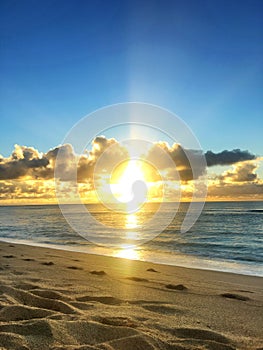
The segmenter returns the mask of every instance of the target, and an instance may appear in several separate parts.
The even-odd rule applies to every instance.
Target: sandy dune
[[[26,350],[65,349],[97,349],[136,350],[165,349],[202,349],[221,350],[244,349],[263,349],[263,279],[254,277],[152,264],[113,258],[5,243],[0,243],[0,349]]]

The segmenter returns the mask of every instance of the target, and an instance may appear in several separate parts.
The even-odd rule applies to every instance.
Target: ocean
[[[97,254],[149,261],[164,264],[237,273],[246,275],[263,276],[263,202],[207,202],[198,220],[188,232],[182,234],[180,227],[188,207],[188,203],[181,203],[178,211],[171,223],[166,227],[162,233],[140,245],[129,249],[123,249],[122,242],[127,235],[140,236],[139,224],[144,222],[155,213],[157,204],[149,204],[146,209],[136,214],[128,215],[111,211],[98,204],[88,204],[87,207],[92,216],[105,225],[100,232],[91,221],[88,231],[88,240],[84,238],[73,230],[65,219],[57,205],[11,206],[0,206],[0,240],[9,242],[48,247]],[[82,223],[83,213],[78,211],[78,206],[71,205],[66,208],[74,213],[77,222]],[[162,218],[166,221],[166,215],[174,211],[174,206],[170,203],[165,203]],[[115,227],[122,233],[112,237]],[[110,246],[107,242],[114,242],[116,246]],[[152,238],[150,234],[151,226],[147,234]]]

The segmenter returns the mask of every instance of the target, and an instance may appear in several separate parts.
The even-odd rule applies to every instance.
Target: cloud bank
[[[112,171],[113,159],[115,164],[129,157],[129,152],[116,139],[99,136],[92,141],[90,150],[85,150],[82,155],[77,155],[70,144],[60,145],[43,153],[32,147],[16,145],[13,151],[9,157],[0,156],[0,201],[15,201],[21,199],[25,201],[32,199],[36,201],[41,200],[55,200],[54,181],[54,175],[55,163],[59,171],[60,181],[65,183],[65,196],[69,195],[75,175],[74,170],[77,164],[77,178],[80,192],[86,195],[94,190],[94,170],[98,178]],[[184,184],[186,196],[191,192],[191,184],[193,180],[197,179],[208,171],[209,177],[209,196],[216,198],[235,198],[246,197],[252,199],[263,199],[263,182],[258,173],[258,168],[262,159],[248,151],[239,149],[227,150],[217,153],[210,150],[203,154],[200,150],[185,149],[180,145],[175,143],[171,146],[165,142],[160,141],[154,144],[146,151],[145,159],[154,165],[159,171],[164,172],[171,183],[176,180],[179,173],[181,184]],[[220,174],[211,175],[209,169],[216,165],[222,166],[230,165],[229,169]],[[171,163],[163,156],[163,152],[167,153],[175,166],[171,167]],[[98,161],[103,154],[103,164],[96,168]],[[203,166],[201,160],[205,156],[208,168]],[[195,165],[195,175],[193,172],[189,160]],[[56,158],[60,151],[60,161],[56,164]],[[156,194],[160,184],[156,184]],[[151,181],[158,181],[158,176]],[[171,187],[171,198],[174,189]]]

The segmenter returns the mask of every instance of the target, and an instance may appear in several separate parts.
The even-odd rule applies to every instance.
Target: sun
[[[156,202],[163,194],[163,185],[162,178],[159,172],[151,163],[139,158],[129,158],[122,162],[116,164],[112,171],[108,173],[106,171],[97,178],[95,187],[97,199],[111,210],[116,210],[124,213],[131,214],[144,209],[147,202]]]
[[[114,189],[116,198],[122,203],[126,203],[130,202],[134,199],[134,195],[133,190],[134,190],[133,185],[139,182],[142,182],[146,184],[146,181],[141,162],[137,160],[129,160],[127,165],[124,164],[125,167],[123,171],[122,166],[116,171],[120,171],[119,177]],[[139,193],[140,201],[144,201],[145,193]]]
[[[117,165],[113,171],[111,176],[110,183],[111,192],[118,202],[126,205],[127,212],[134,212],[140,209],[143,204],[151,200],[151,195],[152,191],[156,185],[156,181],[160,181],[160,175],[152,165],[145,161],[141,159],[129,159]]]

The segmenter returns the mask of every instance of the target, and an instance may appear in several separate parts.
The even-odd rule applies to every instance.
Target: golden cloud
[[[66,199],[70,200],[73,187],[77,185],[81,197],[87,201],[96,201],[94,190],[94,171],[99,159],[103,154],[103,161],[100,166],[96,168],[96,176],[100,178],[106,173],[112,170],[112,164],[129,157],[128,150],[115,139],[98,136],[92,142],[90,150],[85,150],[82,155],[77,155],[70,144],[61,145],[43,153],[32,147],[16,145],[11,155],[6,158],[0,155],[0,199],[2,203],[29,203],[56,202],[54,183],[54,170],[56,165],[61,175],[59,180],[64,183],[63,192]],[[208,199],[263,199],[263,183],[258,173],[258,168],[262,159],[246,151],[234,150],[215,153],[209,150],[204,154],[209,168],[215,165],[233,165],[230,169],[214,176],[209,178],[208,187]],[[183,196],[186,200],[191,198],[193,174],[189,159],[194,162],[196,179],[205,174],[206,170],[201,164],[200,159],[203,155],[200,151],[187,149],[178,144],[169,145],[168,143],[160,141],[151,146],[144,158],[152,164],[161,172],[165,172],[170,184],[167,200],[172,200],[178,191],[178,180],[175,174],[179,174]],[[156,176],[152,175],[151,196],[152,200],[158,201],[162,194],[162,187],[160,183],[160,177],[156,172]],[[164,150],[173,161],[175,167],[171,168],[171,164],[163,155]],[[77,179],[78,185],[73,183],[77,163]],[[59,151],[62,156],[59,164],[55,162]]]

